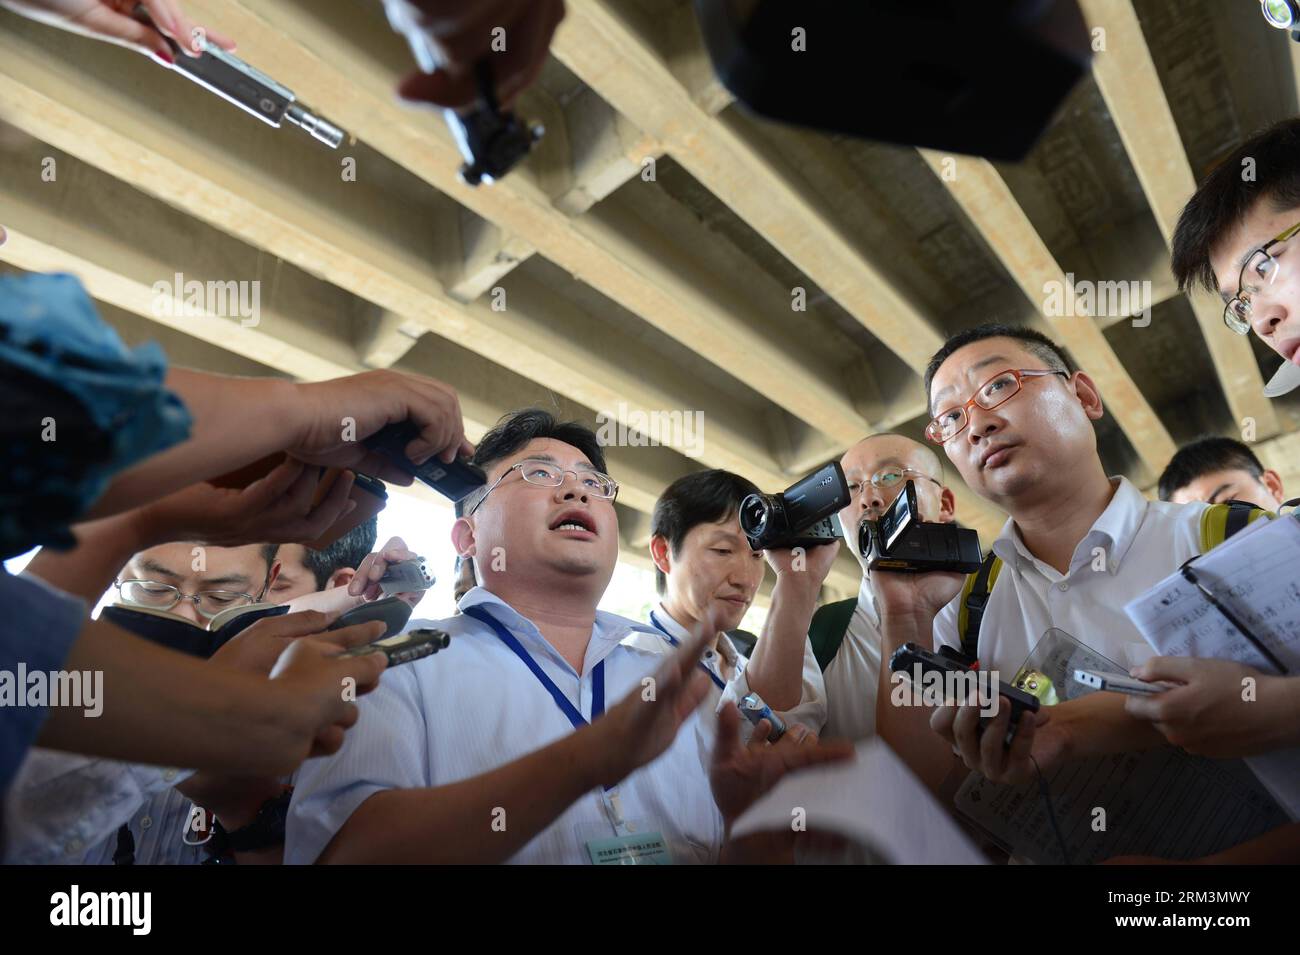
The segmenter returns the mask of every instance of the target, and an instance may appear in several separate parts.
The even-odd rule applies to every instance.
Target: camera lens
[[[741,503],[739,510],[739,519],[742,529],[746,535],[752,538],[761,537],[766,527],[771,510],[771,506],[764,495],[756,494],[749,494]]]
[[[871,556],[875,535],[875,525],[873,521],[868,518],[863,518],[860,522],[858,530],[858,545],[860,555],[865,558]]]
[[[1264,16],[1271,26],[1280,29],[1288,29],[1292,27],[1296,18],[1296,10],[1294,4],[1288,0],[1261,0],[1261,8]]]

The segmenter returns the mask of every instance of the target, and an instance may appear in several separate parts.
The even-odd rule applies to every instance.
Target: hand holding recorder
[[[1171,681],[1175,686],[1159,694],[1128,697],[1124,708],[1130,716],[1150,722],[1169,742],[1197,755],[1221,758],[1248,756],[1300,745],[1300,678],[1268,675],[1236,661],[1182,657],[1154,657],[1132,671],[1132,675],[1142,681]]]
[[[1055,736],[1048,712],[1042,710],[1036,698],[999,680],[996,715],[990,714],[974,699],[934,708],[931,718],[931,728],[950,743],[968,768],[997,783],[1018,784],[1034,777],[1034,761],[1045,774],[1065,757],[1064,737]],[[894,652],[890,660],[890,671],[907,673],[914,678],[932,673],[943,677],[948,674],[975,675],[973,671],[953,653],[935,654],[909,643]]]

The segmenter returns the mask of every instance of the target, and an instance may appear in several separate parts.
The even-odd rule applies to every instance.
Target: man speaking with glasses
[[[824,678],[827,706],[825,737],[858,740],[872,736],[876,729],[877,700],[882,668],[880,617],[870,575],[855,545],[852,550],[864,569],[858,597],[825,605],[815,613],[810,629],[810,639]],[[941,463],[935,451],[900,434],[877,434],[866,438],[849,448],[839,460],[850,489],[850,502],[838,515],[845,541],[856,543],[858,525],[865,516],[877,520],[893,503],[909,479],[915,482],[921,521],[946,523],[955,519],[954,495],[942,482]]]
[[[618,552],[617,485],[604,471],[604,453],[592,431],[533,408],[507,417],[479,442],[474,461],[487,472],[488,485],[466,501],[465,515],[452,526],[457,553],[473,557],[480,584],[460,599],[458,616],[410,624],[440,628],[453,636],[447,651],[389,671],[375,699],[335,758],[307,761],[300,771],[287,826],[286,862],[461,862],[610,863],[707,862],[719,860],[727,824],[788,769],[847,755],[847,746],[796,745],[793,741],[741,747],[737,709],[724,707],[710,767],[702,764],[695,728],[710,683],[698,666],[705,644],[719,629],[708,621],[671,657],[622,642],[644,625],[595,609],[613,574]]]

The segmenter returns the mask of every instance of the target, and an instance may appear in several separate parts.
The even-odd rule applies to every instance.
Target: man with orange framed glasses
[[[1009,681],[1048,628],[1060,628],[1122,666],[1139,668],[1153,652],[1124,612],[1124,606],[1201,552],[1200,518],[1208,504],[1148,501],[1126,477],[1108,477],[1098,454],[1094,422],[1104,414],[1101,394],[1089,375],[1073,366],[1067,353],[1040,333],[1023,327],[984,325],[951,337],[931,360],[924,375],[933,418],[925,431],[944,451],[972,491],[1009,513],[1010,519],[988,549],[1002,564],[987,593],[973,635],[979,666]],[[1069,760],[1154,747],[1167,742],[1160,723],[1134,711],[1120,694],[1102,692],[1056,704],[1022,716],[1009,748],[1004,745],[1011,711],[1005,700],[981,736],[979,705],[893,707],[887,720],[878,715],[878,732],[932,788],[938,788],[953,765],[952,754],[994,783],[1019,784],[1050,774]],[[872,580],[881,608],[884,654],[908,642],[939,647],[970,648],[970,613],[962,615],[964,575],[952,573],[901,574],[878,571]],[[1300,826],[1290,826],[1216,856],[1213,862],[1275,861],[1300,855]],[[1288,682],[1257,674],[1261,691],[1280,701],[1291,694]],[[1232,722],[1238,715],[1216,709],[1215,721]]]
[[[1172,270],[1183,292],[1198,286],[1219,294],[1225,303],[1224,322],[1241,336],[1253,332],[1284,360],[1265,389],[1266,396],[1277,397],[1300,387],[1300,250],[1300,164],[1300,117],[1280,122],[1242,144],[1219,164],[1199,187],[1181,213],[1172,244]]]

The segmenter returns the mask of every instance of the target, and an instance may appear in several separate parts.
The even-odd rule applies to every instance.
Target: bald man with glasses
[[[824,679],[828,711],[823,737],[860,740],[875,733],[877,700],[882,661],[880,618],[870,576],[856,546],[858,525],[865,516],[877,520],[893,503],[909,479],[915,483],[922,521],[951,522],[955,515],[954,495],[942,482],[942,471],[938,455],[924,444],[898,434],[877,434],[864,439],[853,446],[839,459],[850,487],[850,502],[838,515],[846,541],[862,566],[863,574],[858,596],[820,607],[810,625],[810,639]]]

